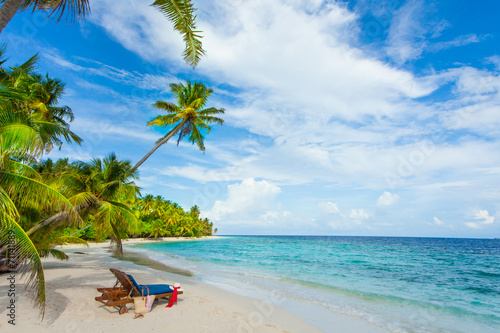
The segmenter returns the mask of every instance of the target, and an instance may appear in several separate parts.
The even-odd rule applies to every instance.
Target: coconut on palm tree
[[[213,93],[213,89],[209,88],[200,82],[191,82],[188,80],[186,84],[180,83],[174,83],[170,84],[171,91],[177,100],[177,104],[163,101],[158,101],[152,106],[166,112],[166,115],[160,115],[148,122],[147,126],[169,127],[173,128],[168,133],[157,141],[155,146],[133,167],[134,170],[144,163],[159,147],[167,143],[173,136],[178,135],[177,145],[185,136],[192,144],[196,144],[201,151],[205,152],[204,139],[202,132],[209,133],[211,129],[209,125],[214,123],[223,124],[224,120],[215,116],[219,114],[224,114],[225,110],[213,107],[205,108],[208,101],[208,97]]]

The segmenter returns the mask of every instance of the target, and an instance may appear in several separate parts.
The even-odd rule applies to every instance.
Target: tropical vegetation
[[[4,48],[0,48],[0,271],[18,271],[27,277],[27,285],[43,315],[45,305],[45,281],[41,257],[52,256],[63,260],[69,257],[56,246],[71,243],[83,243],[111,239],[111,249],[117,256],[123,253],[122,240],[127,237],[196,237],[212,235],[213,224],[208,220],[200,218],[200,210],[196,205],[187,211],[175,203],[164,199],[160,196],[142,195],[135,182],[138,178],[137,165],[132,167],[129,161],[120,160],[113,152],[104,158],[96,158],[89,161],[71,161],[67,158],[54,161],[42,158],[52,150],[66,144],[81,144],[82,139],[69,128],[75,116],[70,107],[58,105],[65,86],[60,80],[38,73],[35,68],[38,57],[34,56],[20,65],[5,69]],[[200,83],[176,84],[170,85],[180,105],[164,102],[156,102],[157,107],[167,110],[168,114],[154,119],[149,124],[175,127],[160,141],[179,133],[179,140],[188,135],[190,140],[204,150],[202,131],[209,132],[211,123],[224,123],[215,114],[224,113],[223,109],[209,108],[203,109],[212,90]]]
[[[63,239],[44,242],[39,240],[39,250],[36,246],[37,242],[26,233],[26,224],[45,214],[60,211],[68,212],[66,220],[67,224],[79,224],[81,220],[74,207],[64,195],[44,182],[40,174],[30,166],[40,158],[44,152],[52,150],[54,144],[60,146],[64,141],[80,143],[81,139],[70,131],[66,117],[70,123],[72,116],[70,108],[55,106],[63,88],[60,82],[35,73],[36,56],[21,65],[8,69],[0,68],[0,253],[7,266],[28,274],[27,287],[33,293],[37,305],[44,309],[45,295],[45,288],[43,268],[39,253],[46,254],[53,244],[64,242]],[[4,64],[3,56],[4,48],[0,50],[0,65]]]

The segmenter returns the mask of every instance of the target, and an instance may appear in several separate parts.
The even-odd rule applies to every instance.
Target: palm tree
[[[220,118],[213,116],[219,114],[224,114],[225,110],[212,107],[204,109],[209,97],[214,91],[200,82],[191,83],[188,79],[186,85],[179,83],[174,83],[170,84],[170,89],[177,100],[177,105],[169,102],[157,101],[153,106],[159,109],[166,111],[168,115],[161,115],[148,122],[148,126],[154,126],[165,127],[169,126],[174,127],[165,136],[158,140],[152,150],[145,155],[133,168],[134,171],[141,165],[161,146],[169,141],[175,135],[179,133],[177,145],[183,137],[190,135],[188,140],[192,143],[198,146],[200,150],[205,151],[204,138],[200,131],[204,131],[209,134],[210,129],[209,124],[217,123],[222,125],[224,121]]]
[[[160,236],[164,235],[166,232],[165,227],[165,223],[161,220],[160,220],[156,219],[158,220],[153,220],[153,222],[151,224],[152,230],[150,234],[150,236],[152,236],[156,239]]]
[[[112,247],[116,255],[123,255],[122,240],[128,232],[136,230],[138,221],[126,202],[139,193],[139,189],[133,181],[138,178],[137,172],[130,169],[130,162],[119,160],[113,152],[103,159],[94,159],[90,163],[76,162],[71,165],[73,169],[64,178],[63,192],[75,206],[79,206],[94,216],[94,227],[99,234],[111,235]]]
[[[49,138],[66,138],[68,128],[49,121],[41,121],[36,119],[28,106],[32,100],[27,92],[16,88],[29,80],[35,60],[33,58],[24,64],[11,70],[0,69],[0,81],[1,85],[0,94],[0,256],[11,268],[20,271],[23,275],[28,274],[27,283],[28,289],[34,292],[35,304],[39,306],[43,315],[45,302],[45,283],[42,263],[36,247],[21,225],[21,219],[20,210],[28,206],[38,210],[61,210],[68,211],[68,218],[78,221],[78,217],[69,201],[58,191],[44,183],[37,171],[28,165],[40,157],[46,147]],[[9,80],[14,76],[16,77],[16,86]],[[5,48],[0,48],[1,59]],[[0,65],[4,63],[0,58]]]
[[[47,75],[44,77],[33,70],[39,56],[35,55],[20,66],[12,67],[8,70],[1,68],[0,73],[0,84],[2,88],[0,107],[5,118],[4,123],[11,125],[13,130],[17,129],[15,124],[23,123],[31,127],[37,134],[39,142],[34,145],[42,151],[50,151],[54,145],[61,147],[63,140],[69,143],[73,142],[80,144],[83,140],[70,130],[70,123],[74,118],[71,109],[67,106],[56,106],[64,91],[64,85],[60,80],[51,78]],[[5,47],[0,49],[0,58],[5,51]],[[22,137],[11,137],[16,141]]]
[[[157,9],[167,17],[174,24],[174,29],[181,34],[185,43],[185,49],[183,53],[184,58],[187,63],[194,68],[199,63],[201,56],[205,54],[202,45],[200,31],[196,31],[196,21],[195,9],[191,0],[155,0],[151,5]],[[0,10],[0,34],[6,26],[17,12],[29,9],[36,11],[40,10],[48,12],[48,17],[54,18],[59,22],[64,16],[71,21],[85,17],[90,11],[90,7],[89,0],[0,0],[0,4],[3,4]]]
[[[34,11],[40,10],[49,12],[49,17],[56,18],[58,22],[66,15],[72,22],[77,18],[85,17],[86,13],[90,12],[89,0],[0,0],[3,5],[0,9],[0,34],[6,26],[17,12],[26,10],[31,8]]]

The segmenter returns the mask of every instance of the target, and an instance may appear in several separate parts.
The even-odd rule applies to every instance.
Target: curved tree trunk
[[[28,236],[30,235],[41,228],[46,226],[57,221],[63,220],[67,218],[68,218],[71,212],[69,211],[62,211],[46,219],[35,225],[26,232]]]
[[[0,9],[0,34],[3,30],[11,20],[13,17],[21,7],[25,0],[6,0]]]
[[[26,233],[29,236],[36,231],[46,226],[55,222],[59,222],[64,220],[68,218],[72,212],[70,211],[62,211],[38,223],[28,230]],[[8,246],[6,244],[4,247],[0,248],[0,253],[4,253],[6,250]]]
[[[62,211],[36,224],[25,233],[29,236],[36,231],[44,227],[53,223],[56,223],[61,222],[68,218],[73,212],[74,211],[68,210],[64,211]],[[76,212],[78,212],[84,209],[88,208],[92,206],[92,204],[85,204],[78,207],[76,207]],[[0,254],[5,252],[7,248],[7,245],[6,245],[0,249]],[[87,229],[85,228],[78,231],[78,232],[82,230]]]
[[[169,135],[155,145],[152,150],[151,150],[133,167],[131,171],[134,171],[146,161],[160,146],[168,142],[168,140],[178,132],[184,125],[187,121],[188,120],[184,120],[179,124],[171,131]]]

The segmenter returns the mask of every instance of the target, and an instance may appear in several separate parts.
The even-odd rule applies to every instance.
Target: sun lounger
[[[141,296],[141,292],[143,285],[138,284],[133,277],[117,269],[111,268],[110,271],[116,276],[117,281],[114,287],[110,288],[97,288],[98,291],[102,293],[102,295],[94,298],[95,300],[100,302],[107,306],[117,307],[121,315],[128,311],[126,304],[134,302],[132,297]],[[146,285],[149,289],[150,295],[155,295],[155,301],[161,298],[169,298],[173,296],[174,287],[170,285],[160,284],[155,284],[151,285]],[[183,294],[183,289],[178,289],[176,294]]]

